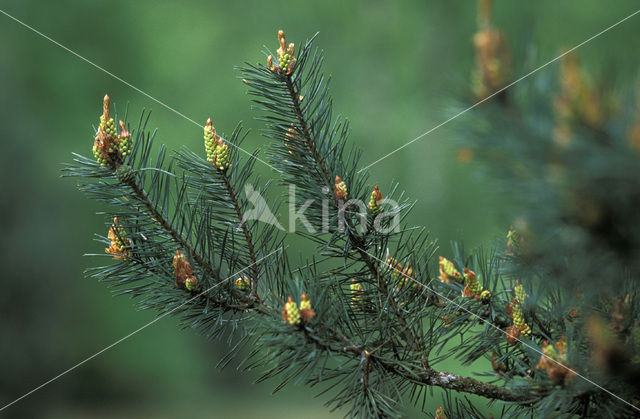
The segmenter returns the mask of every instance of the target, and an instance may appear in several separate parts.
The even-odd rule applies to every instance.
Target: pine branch
[[[192,199],[195,204],[208,203],[214,207],[214,218],[219,222],[212,226],[218,236],[232,234],[231,238],[225,242],[224,251],[231,264],[237,264],[250,267],[250,292],[245,298],[252,301],[259,300],[258,287],[261,278],[268,281],[267,269],[259,262],[259,252],[263,255],[268,254],[271,250],[283,246],[274,224],[258,230],[257,224],[258,220],[244,219],[248,209],[248,200],[241,197],[238,192],[244,185],[251,185],[250,179],[253,173],[253,166],[256,160],[256,153],[252,154],[246,162],[239,159],[235,152],[244,137],[239,124],[227,141],[218,136],[210,118],[205,127],[205,144],[208,148],[207,162],[196,154],[187,150],[177,153],[178,164],[188,173],[187,182],[194,191]],[[219,148],[228,150],[227,161],[223,168],[215,163],[211,143],[214,149]],[[235,240],[233,234],[240,231],[239,240]],[[269,290],[267,283],[264,288]],[[228,147],[227,142],[232,148]]]
[[[171,236],[177,244],[189,252],[198,265],[202,267],[205,273],[213,278],[217,282],[223,281],[218,272],[211,267],[184,236],[180,234],[170,222],[157,208],[145,192],[134,179],[131,183],[128,183],[141,203],[143,203],[152,219],[159,223]]]
[[[316,59],[311,74],[305,74],[304,65],[311,50],[310,40],[301,51],[299,61],[294,71],[266,71],[247,69],[247,75],[252,77],[244,81],[256,89],[255,94],[268,100],[256,100],[262,105],[286,118],[286,126],[295,126],[295,129],[303,139],[304,151],[294,146],[295,151],[287,150],[291,155],[303,158],[308,153],[309,161],[313,166],[317,177],[305,171],[301,173],[309,182],[310,186],[320,180],[318,188],[327,187],[329,191],[334,191],[337,185],[332,176],[332,172],[327,165],[327,160],[331,158],[332,166],[344,167],[343,175],[354,178],[355,167],[347,169],[345,162],[340,161],[340,152],[330,148],[330,140],[324,140],[325,147],[323,152],[318,147],[319,140],[314,133],[323,130],[322,125],[327,123],[331,110],[331,100],[325,98],[326,87],[322,88],[322,77],[313,75],[318,73],[320,58]],[[347,240],[351,249],[354,249],[377,283],[380,307],[384,306],[383,301],[390,305],[399,323],[406,340],[416,352],[424,353],[424,346],[408,324],[386,284],[375,260],[370,257],[367,251],[370,241],[358,234],[351,216],[345,217]],[[309,89],[311,98],[306,99],[306,109],[321,109],[312,116],[307,116],[301,105],[302,92],[295,86],[303,78],[315,81]],[[287,131],[280,136],[286,142],[290,140],[291,132]],[[284,165],[283,172],[290,173],[294,166]],[[337,201],[333,201],[333,208],[342,211]],[[280,93],[286,94],[287,99],[279,98]],[[270,105],[270,103],[282,102],[279,106]],[[323,132],[332,132],[327,127]],[[427,360],[422,355],[425,366]]]
[[[316,170],[320,169],[320,173],[330,191],[334,190],[335,185],[333,181],[332,177],[327,168],[322,155],[318,151],[314,140],[311,134],[305,117],[301,109],[299,99],[301,93],[296,91],[291,78],[291,75],[285,75],[285,80],[287,91],[288,91],[297,121],[300,127],[307,146],[308,147],[312,158],[315,163]]]
[[[576,373],[596,376],[609,391],[632,396],[640,367],[616,371],[612,360],[635,366],[639,332],[640,297],[629,276],[621,296],[581,302],[558,284],[557,275],[580,278],[587,270],[567,258],[567,247],[556,254],[532,246],[512,228],[506,248],[487,255],[480,250],[468,255],[454,244],[454,261],[440,260],[440,281],[434,281],[432,258],[436,250],[424,228],[407,227],[403,222],[411,207],[392,183],[387,196],[402,201],[396,210],[402,226],[391,232],[372,228],[385,216],[380,188],[367,185],[366,175],[357,171],[359,150],[347,147],[348,123],[332,117],[332,103],[321,67],[322,54],[312,54],[311,40],[296,55],[280,31],[277,66],[269,56],[267,66],[250,66],[242,71],[267,124],[266,135],[276,141],[269,155],[283,173],[283,180],[297,187],[296,202],[311,201],[308,214],[313,226],[323,225],[322,231],[301,234],[319,244],[322,257],[292,271],[285,253],[270,263],[261,262],[283,243],[275,225],[258,225],[258,220],[244,220],[251,198],[241,196],[242,188],[250,186],[257,152],[242,162],[216,133],[210,120],[204,128],[207,160],[185,149],[169,160],[161,146],[155,164],[151,164],[151,139],[142,117],[131,150],[131,135],[121,121],[119,134],[110,113],[107,97],[94,146],[95,161],[78,156],[67,172],[81,178],[80,188],[110,207],[116,216],[106,238],[107,252],[120,263],[89,270],[92,276],[118,286],[118,293],[143,298],[139,306],[167,312],[177,309],[191,325],[219,337],[231,325],[244,331],[238,347],[254,341],[246,365],[264,370],[262,378],[281,377],[279,389],[291,381],[328,385],[334,408],[350,405],[349,415],[400,416],[399,408],[407,393],[412,403],[434,386],[446,390],[445,411],[452,415],[475,416],[479,414],[468,399],[451,401],[450,391],[506,402],[502,413],[551,415],[576,413],[584,416],[628,414],[633,406],[621,406],[606,392],[583,386]],[[592,215],[578,212],[560,222],[586,229],[594,249],[601,248],[599,239],[624,238],[624,244],[613,243],[609,256],[634,243],[626,233],[608,234],[609,224],[593,224]],[[522,167],[521,159],[508,158],[510,151],[532,153],[531,161],[546,161],[547,151],[531,150],[515,141],[497,152],[513,175],[545,177],[541,163]],[[492,370],[483,375],[502,380],[489,382],[442,371],[437,365],[446,358],[460,358],[462,365],[490,357]],[[604,185],[613,192],[609,178],[625,180],[638,170],[625,155],[604,175],[576,169],[580,182]],[[615,137],[597,121],[587,121],[582,128],[594,131],[597,147],[619,147]],[[510,136],[536,126],[517,101],[504,100],[512,109],[517,118]],[[607,273],[620,273],[628,255],[613,262],[595,256]],[[347,198],[371,198],[369,207],[343,206]],[[480,71],[487,71],[486,61],[497,49],[491,48],[479,57]],[[249,271],[251,278],[223,278],[222,272],[238,272]],[[488,26],[482,33],[489,44],[501,38]],[[572,169],[572,153],[556,153],[563,165]],[[599,160],[578,147],[575,151],[593,165]],[[238,127],[228,140],[237,147],[242,138]],[[611,315],[609,320],[587,318],[591,311]],[[607,217],[618,218],[618,208],[604,207]],[[357,230],[361,215],[368,229]],[[604,365],[602,375],[592,365],[599,362]],[[577,98],[592,97],[587,89]],[[498,80],[482,76],[483,84]],[[484,94],[493,86],[481,86]],[[553,260],[547,266],[543,254]],[[577,193],[585,193],[578,182]]]
[[[397,376],[419,385],[440,387],[445,389],[472,394],[491,399],[518,403],[524,406],[529,406],[533,399],[530,395],[515,392],[504,387],[484,382],[472,378],[452,374],[427,367],[406,365],[400,367],[397,363],[375,356],[375,350],[367,349],[362,345],[352,343],[351,339],[341,336],[335,336],[334,345],[318,338],[307,328],[301,328],[300,330],[307,342],[327,352],[349,354],[355,359],[360,359],[363,378],[363,387],[367,386],[366,378],[369,372],[369,363],[375,363]]]

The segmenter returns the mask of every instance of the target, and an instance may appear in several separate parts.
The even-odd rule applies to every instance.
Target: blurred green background
[[[262,45],[277,48],[276,30],[285,29],[288,41],[298,44],[318,30],[317,45],[327,53],[325,71],[333,75],[332,89],[337,111],[352,120],[352,140],[363,149],[363,163],[369,163],[450,117],[452,100],[467,95],[474,54],[471,38],[476,28],[476,3],[471,1],[428,2],[420,1],[389,2],[370,1],[279,2],[35,1],[3,1],[1,9],[202,124],[210,115],[219,131],[230,133],[239,119],[253,131],[243,146],[251,151],[265,145],[235,64],[263,62]],[[153,319],[154,313],[136,311],[127,298],[113,298],[105,285],[83,278],[83,269],[96,263],[82,254],[100,252],[104,246],[92,240],[94,233],[105,234],[100,208],[76,190],[73,180],[59,178],[62,163],[71,159],[71,151],[89,155],[104,93],[108,92],[121,112],[128,102],[131,121],[145,108],[153,110],[151,125],[159,128],[158,141],[173,147],[201,148],[203,130],[17,23],[0,14],[0,122],[2,137],[0,144],[0,262],[3,269],[0,296],[0,405],[7,403]],[[289,388],[271,397],[270,392],[276,383],[252,384],[255,375],[214,367],[228,346],[222,342],[209,342],[190,330],[180,330],[175,320],[164,319],[7,409],[7,417],[241,417],[324,417],[329,414],[312,390]],[[384,186],[395,178],[417,203],[409,221],[427,226],[448,255],[450,240],[463,239],[468,248],[502,237],[517,212],[473,163],[464,165],[455,160],[460,133],[454,121],[371,168],[372,179]],[[493,23],[505,30],[514,51],[516,76],[527,72],[634,11],[637,1],[620,1],[603,6],[600,1],[541,1],[529,4],[495,1]],[[606,69],[616,67],[618,76],[632,76],[638,69],[624,67],[630,40],[639,38],[637,17],[579,49],[580,56],[593,72],[606,78]],[[257,166],[264,179],[275,176],[268,168]],[[556,72],[557,65],[550,65],[543,72]],[[465,372],[452,362],[452,372]],[[536,83],[535,75],[521,83]]]

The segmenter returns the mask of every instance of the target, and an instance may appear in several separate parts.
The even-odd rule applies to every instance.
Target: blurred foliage
[[[263,60],[255,51],[282,26],[292,39],[302,39],[319,30],[318,45],[328,51],[325,69],[336,76],[331,86],[337,109],[352,121],[352,140],[364,149],[363,162],[375,160],[451,116],[446,100],[467,89],[474,58],[471,38],[476,29],[475,3],[462,1],[442,3],[369,1],[308,3],[270,2],[79,2],[6,1],[2,9],[200,123],[213,114],[219,126],[233,127],[238,119],[257,129],[234,65]],[[2,15],[0,53],[4,58],[0,63],[3,138],[0,171],[3,285],[0,301],[1,400],[6,403],[151,320],[153,314],[134,311],[127,299],[112,299],[102,285],[81,278],[88,261],[81,254],[102,251],[102,246],[91,241],[93,233],[104,228],[96,206],[77,192],[72,182],[59,179],[60,162],[68,160],[70,151],[90,152],[94,129],[88,124],[100,114],[100,99],[107,90],[120,108],[127,103],[133,116],[143,108],[153,109],[152,125],[159,128],[158,141],[176,149],[184,144],[195,150],[201,145],[201,129]],[[67,375],[11,408],[11,416],[117,416],[236,415],[270,411],[292,416],[313,411],[309,394],[294,391],[266,399],[261,395],[274,385],[250,386],[251,377],[236,375],[232,368],[217,372],[214,365],[225,349],[188,331],[177,332],[173,321],[166,319]],[[469,247],[502,234],[512,214],[509,195],[473,170],[475,165],[456,162],[453,136],[466,135],[446,126],[371,168],[372,175],[384,178],[392,174],[418,202],[410,220],[429,227],[442,244],[463,236]],[[634,1],[622,1],[604,9],[599,1],[543,1],[525,5],[496,1],[494,19],[508,36],[517,68],[532,69],[633,11]],[[637,76],[637,65],[629,65],[629,51],[637,50],[637,23],[631,20],[581,48],[581,61],[611,84]],[[254,131],[244,144],[249,150],[259,147],[264,140]],[[536,75],[520,83],[531,86],[546,80]],[[555,63],[540,72],[551,74],[558,74]],[[257,167],[264,177],[270,177],[269,168]]]

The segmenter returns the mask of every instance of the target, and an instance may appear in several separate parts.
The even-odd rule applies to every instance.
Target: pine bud
[[[465,286],[463,295],[467,297],[479,297],[482,292],[482,286],[480,285],[476,275],[474,272],[464,267],[464,274]]]
[[[345,183],[340,177],[336,175],[335,179],[334,192],[334,196],[337,202],[338,201],[346,201],[348,196],[348,194],[347,187]]]
[[[123,162],[130,153],[132,149],[132,143],[131,134],[126,128],[125,123],[119,120],[120,132],[118,135],[114,121],[110,114],[110,98],[106,94],[103,101],[103,113],[100,117],[100,122],[92,150],[94,156],[100,165],[112,169],[117,169]]]
[[[294,154],[295,146],[295,142],[298,138],[298,133],[296,129],[295,130],[295,125],[292,123],[285,136],[285,143],[289,149],[289,154],[293,155]]]
[[[214,153],[213,163],[215,167],[219,170],[223,172],[228,169],[230,164],[229,159],[229,148],[224,142],[222,138],[218,138],[217,146],[216,147]]]
[[[357,280],[353,279],[352,278],[352,282],[350,285],[350,289],[352,296],[351,298],[353,303],[356,303],[362,299],[362,295],[364,291],[364,290],[361,284],[355,281]]]
[[[267,66],[269,69],[270,70],[274,72],[277,70],[277,65],[276,67],[273,63],[273,56],[271,55],[270,54],[267,58]]]
[[[521,332],[519,328],[515,326],[511,326],[506,329],[506,340],[509,344],[513,345],[517,343],[519,339]]]
[[[524,304],[525,298],[528,296],[525,292],[524,287],[517,280],[514,289],[515,297],[518,303],[520,304]]]
[[[490,291],[485,289],[485,290],[482,291],[480,297],[482,303],[485,304],[489,304],[491,300],[491,295]]]
[[[558,146],[565,147],[569,145],[572,139],[572,132],[575,125],[585,125],[596,130],[600,129],[606,117],[606,111],[597,88],[589,80],[578,60],[578,55],[574,52],[563,54],[560,64],[559,78],[561,90],[554,99],[553,104],[556,112],[556,125],[553,140]]]
[[[108,238],[110,242],[110,247],[105,249],[105,253],[112,254],[115,259],[125,259],[128,254],[128,250],[131,246],[131,240],[125,237],[124,229],[120,226],[119,222],[118,217],[114,217],[112,225],[108,233]]]
[[[94,140],[93,153],[100,165],[114,169],[122,162],[122,156],[119,150],[119,139],[117,136],[114,120],[110,116],[110,98],[106,94],[103,100],[103,113],[100,117],[100,122],[97,134]]]
[[[301,296],[300,310],[300,316],[303,322],[308,323],[314,316],[315,318],[315,313],[311,305],[311,301],[307,294],[304,292]]]
[[[511,226],[507,234],[507,254],[518,255],[521,250],[521,244],[523,243],[523,239],[520,235],[514,228],[515,227]]]
[[[447,259],[439,255],[439,269],[441,282],[450,283],[450,279],[454,279],[457,282],[462,282],[463,278],[459,271],[455,267],[453,263]]]
[[[280,47],[277,51],[278,55],[280,56],[286,52],[286,42],[285,35],[283,30],[279,30],[277,35],[280,46]]]
[[[402,273],[402,267],[398,261],[394,258],[388,254],[385,266],[391,273],[391,278],[395,281],[397,281],[401,271]]]
[[[101,120],[103,122],[109,120],[113,121],[111,117],[110,119],[110,99],[107,93],[104,97],[103,100],[103,114]]]
[[[237,278],[235,283],[236,287],[242,291],[246,291],[250,289],[251,283],[249,279],[244,276]]]
[[[447,417],[442,406],[439,406],[436,410],[435,415],[435,419],[447,419]]]
[[[132,138],[131,133],[127,130],[125,125],[123,121],[119,121],[120,133],[118,136],[118,150],[123,160],[128,155],[129,155],[132,149]]]
[[[562,385],[575,374],[566,365],[567,360],[566,349],[566,342],[563,336],[554,346],[550,344],[545,340],[542,345],[542,355],[537,365],[537,369],[545,369],[551,381],[558,385]]]
[[[296,303],[294,302],[290,296],[282,311],[283,320],[293,326],[297,326],[300,324],[301,320],[300,312],[298,308]]]
[[[198,290],[199,286],[197,279],[195,276],[187,276],[185,280],[185,288],[189,291],[194,291]]]
[[[497,375],[498,373],[498,376],[502,373],[506,372],[506,367],[504,363],[500,362],[497,361],[496,353],[492,352],[491,360],[491,364],[492,368]]]
[[[442,323],[445,325],[451,325],[454,320],[459,317],[462,313],[459,309],[458,311],[449,313],[443,313],[441,316]]]
[[[378,185],[375,185],[374,189],[371,195],[370,201],[368,207],[369,211],[374,215],[378,213],[382,210],[381,204],[383,200],[383,197],[379,189]]]
[[[216,147],[217,147],[218,137],[215,129],[210,118],[208,118],[205,125],[204,130],[204,144],[208,162],[214,162]]]
[[[515,298],[512,299],[511,304],[506,303],[506,310],[508,314],[513,320],[513,325],[507,329],[507,341],[513,344],[517,340],[512,336],[518,337],[521,335],[526,336],[530,336],[532,331],[526,321],[523,310],[524,301],[527,296],[523,286],[517,281],[515,282],[514,290]]]
[[[278,59],[278,64],[277,66],[273,64],[273,56],[267,56],[267,67],[274,72],[280,72],[290,76],[294,69],[296,63],[295,54],[295,45],[291,42],[287,47],[284,31],[280,30],[278,32],[278,40],[280,46],[277,51]]]
[[[490,1],[483,1],[479,10],[478,16],[479,28],[478,32],[474,35],[473,40],[476,52],[476,68],[472,74],[472,85],[474,92],[479,99],[483,99],[504,86],[510,73],[511,65],[511,59],[506,37],[503,32],[495,28],[490,26]]]
[[[178,288],[183,288],[187,286],[187,279],[191,277],[194,278],[189,280],[192,283],[188,286],[194,286],[194,284],[197,289],[197,280],[194,275],[194,272],[189,261],[188,261],[183,253],[176,249],[175,255],[173,259],[174,272],[175,278],[175,283]]]
[[[520,304],[516,302],[512,305],[513,311],[512,309],[513,319],[513,324],[520,332],[524,336],[529,336],[531,333],[531,329],[526,323],[522,308]]]

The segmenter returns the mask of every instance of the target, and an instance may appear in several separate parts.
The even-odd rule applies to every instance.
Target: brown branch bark
[[[202,268],[205,274],[213,278],[215,282],[219,282],[223,279],[221,279],[218,271],[212,268],[209,264],[193,247],[186,238],[183,237],[156,207],[147,194],[138,184],[135,180],[129,183],[129,185],[132,189],[139,200],[142,202],[153,219],[169,233],[174,240],[176,242],[186,250],[197,264]]]
[[[402,368],[390,361],[377,357],[374,352],[367,349],[361,345],[351,343],[349,339],[343,336],[335,343],[326,342],[311,334],[305,326],[302,331],[308,343],[313,344],[323,350],[338,353],[348,354],[362,363],[364,357],[366,357],[366,376],[367,384],[371,364],[376,363],[389,372],[419,385],[439,387],[444,389],[476,395],[490,399],[514,402],[527,405],[531,402],[532,398],[524,394],[515,393],[504,387],[480,381],[476,379],[437,370],[429,367],[425,368],[421,365],[415,365],[413,369]],[[365,376],[365,371],[363,366],[363,379]]]

